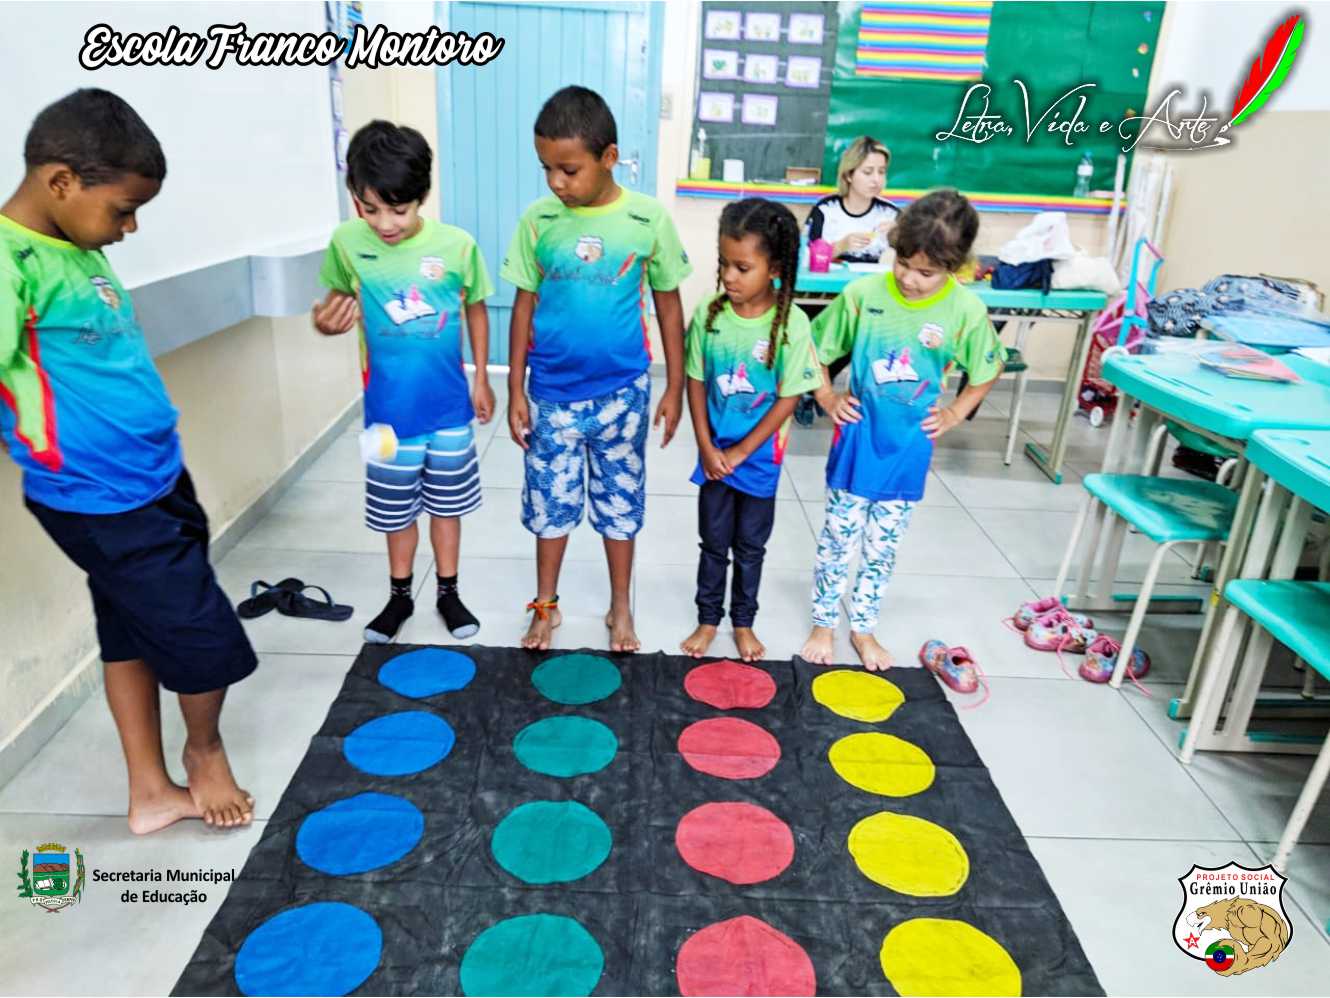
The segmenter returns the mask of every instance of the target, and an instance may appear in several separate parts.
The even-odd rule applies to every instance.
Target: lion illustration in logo
[[[1221,929],[1227,931],[1235,944],[1227,956],[1218,956],[1207,961],[1220,976],[1234,976],[1265,966],[1278,958],[1289,941],[1289,926],[1279,912],[1267,905],[1241,896],[1213,902],[1196,909],[1187,916],[1187,921],[1198,934],[1208,929]],[[1221,941],[1210,948],[1223,946]]]

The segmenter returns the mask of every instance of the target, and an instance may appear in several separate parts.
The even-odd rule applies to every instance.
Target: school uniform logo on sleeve
[[[923,325],[918,335],[919,342],[925,349],[935,349],[942,345],[944,338],[944,331],[941,325],[931,322]]]
[[[596,263],[604,256],[604,249],[603,240],[596,236],[580,236],[575,248],[575,255],[585,263]]]
[[[118,311],[121,303],[118,293],[109,280],[101,276],[91,278],[91,282],[98,296],[103,303],[113,310]]]
[[[420,264],[420,275],[427,280],[434,281],[440,280],[444,276],[445,268],[443,259],[436,256],[421,257]]]

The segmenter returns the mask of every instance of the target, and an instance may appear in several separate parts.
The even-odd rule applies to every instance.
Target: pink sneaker
[[[921,663],[945,685],[958,693],[967,694],[974,693],[982,684],[985,696],[977,703],[966,705],[965,709],[979,706],[987,700],[989,692],[980,668],[969,651],[961,646],[948,648],[943,641],[933,639],[922,645],[919,655]]]
[[[1090,627],[1085,625],[1073,614],[1060,605],[1054,609],[1035,620],[1025,632],[1025,643],[1034,650],[1083,653],[1092,641],[1100,635]]]
[[[1018,631],[1025,631],[1040,617],[1052,611],[1063,608],[1061,601],[1056,596],[1049,596],[1023,603],[1010,620]],[[1079,614],[1072,614],[1083,627],[1093,627],[1093,622],[1089,617]]]
[[[1117,664],[1121,646],[1120,642],[1105,635],[1098,635],[1088,646],[1085,659],[1080,666],[1078,671],[1081,678],[1094,683],[1106,683],[1110,681]],[[1148,655],[1138,647],[1133,649],[1132,658],[1125,671],[1125,675],[1139,686],[1138,680],[1148,674],[1151,664]],[[1149,691],[1139,687],[1148,695]]]

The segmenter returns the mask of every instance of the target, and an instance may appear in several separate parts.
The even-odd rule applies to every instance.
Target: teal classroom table
[[[1134,420],[1114,419],[1102,470],[1107,473],[1152,473],[1144,465],[1150,434],[1164,419],[1171,420],[1245,458],[1249,439],[1259,430],[1317,430],[1330,428],[1330,369],[1297,355],[1280,358],[1303,379],[1287,384],[1232,378],[1201,366],[1193,355],[1184,352],[1147,355],[1116,355],[1104,360],[1103,376],[1122,393],[1118,414],[1130,413],[1136,401],[1141,407]],[[1188,716],[1221,606],[1223,589],[1245,563],[1264,476],[1257,467],[1247,467],[1227,544],[1216,572],[1197,651],[1183,696],[1173,702],[1169,713],[1175,718]],[[1087,529],[1078,593],[1087,593],[1092,577],[1096,586],[1089,600],[1074,604],[1074,609],[1103,611],[1121,607],[1111,594],[1127,524],[1118,519],[1100,551],[1104,514],[1101,507]]]
[[[1067,428],[1075,410],[1080,378],[1089,349],[1092,318],[1106,304],[1106,294],[1091,290],[1057,290],[1046,294],[1034,289],[1006,290],[993,289],[988,282],[976,282],[965,285],[985,303],[991,313],[1017,318],[1023,321],[1017,332],[1016,348],[1023,351],[1025,338],[1034,319],[1069,319],[1078,321],[1078,328],[1052,440],[1047,449],[1035,443],[1026,444],[1025,452],[1053,482],[1060,484],[1067,443]],[[868,274],[886,272],[855,269],[843,264],[833,264],[827,273],[815,273],[807,269],[807,254],[804,250],[796,280],[796,299],[819,303],[837,295],[851,282]]]
[[[1238,579],[1292,580],[1305,544],[1312,509],[1330,510],[1330,428],[1318,430],[1261,430],[1252,434],[1246,452],[1251,477],[1268,480]],[[1197,750],[1316,753],[1325,739],[1248,731],[1273,639],[1268,628],[1252,628],[1241,612],[1228,612],[1224,618],[1205,666],[1205,679],[1182,745],[1182,761],[1189,762]],[[1236,669],[1237,675],[1222,728],[1219,724],[1225,697]],[[1240,625],[1249,630],[1242,666],[1237,670],[1237,655],[1245,636],[1237,632]],[[1287,621],[1291,632],[1316,622],[1295,619]],[[1325,702],[1299,697],[1296,703],[1303,706],[1325,706]]]

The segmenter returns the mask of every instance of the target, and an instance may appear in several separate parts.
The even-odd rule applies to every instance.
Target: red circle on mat
[[[684,689],[693,699],[718,709],[727,710],[737,708],[759,709],[768,705],[776,693],[776,683],[769,673],[753,666],[726,660],[705,664],[688,671],[684,681]]]
[[[698,721],[685,728],[678,739],[678,750],[688,764],[702,773],[726,779],[751,779],[765,775],[776,765],[782,755],[779,743],[768,731],[751,722],[737,718],[721,717]]]
[[[749,885],[772,879],[788,868],[794,856],[794,840],[789,826],[770,811],[753,804],[732,802],[703,804],[688,813],[678,823],[675,837],[676,847],[685,863],[694,869],[734,884]]]
[[[679,950],[676,962],[676,972],[680,993],[685,996],[813,996],[816,992],[815,970],[810,957],[798,943],[760,919],[745,915],[707,926],[688,939]]]

